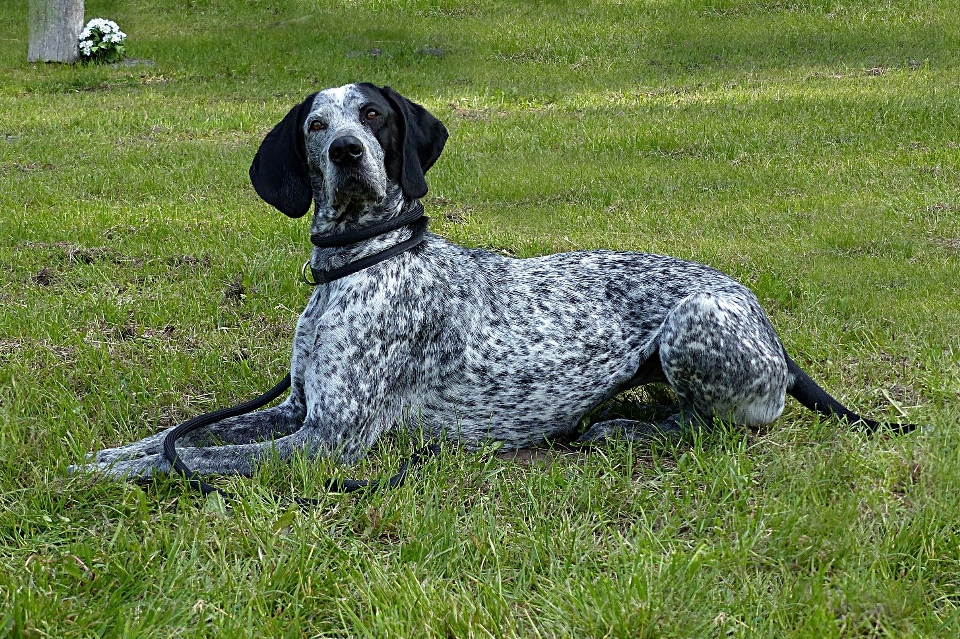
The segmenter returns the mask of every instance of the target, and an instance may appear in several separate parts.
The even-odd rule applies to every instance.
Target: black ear
[[[402,154],[402,168],[400,174],[400,182],[402,190],[407,197],[416,199],[424,196],[428,190],[424,175],[440,156],[449,133],[442,123],[423,107],[406,99],[389,87],[383,87],[380,91],[391,104],[397,115],[399,134],[399,142]]]
[[[290,111],[267,135],[261,144],[252,162],[249,172],[250,179],[258,195],[265,201],[290,217],[302,217],[309,209],[313,197],[305,151],[303,125],[317,93],[313,93]]]

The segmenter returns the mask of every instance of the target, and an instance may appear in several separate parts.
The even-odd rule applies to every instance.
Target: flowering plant
[[[126,39],[126,35],[115,22],[100,18],[96,18],[89,21],[79,35],[79,46],[81,57],[88,61],[108,63],[118,62],[125,56],[125,49],[123,43]]]

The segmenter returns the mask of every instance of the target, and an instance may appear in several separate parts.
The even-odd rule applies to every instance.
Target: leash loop
[[[319,269],[309,266],[315,282],[307,282],[313,285],[332,282],[381,262],[406,251],[418,245],[424,241],[428,221],[427,217],[421,217],[414,230],[412,237],[406,240],[377,253],[362,258],[335,269]]]
[[[406,211],[397,217],[367,228],[330,235],[311,234],[311,241],[317,248],[331,248],[348,246],[396,230],[405,226],[412,226],[412,236],[406,240],[373,254],[348,263],[341,267],[333,269],[324,269],[314,268],[309,260],[301,269],[301,280],[308,285],[313,286],[332,282],[376,264],[415,247],[424,241],[429,219],[424,214],[423,205],[418,200]],[[306,273],[307,267],[311,270],[312,282]]]
[[[215,491],[227,499],[236,499],[233,494],[213,486],[204,481],[177,456],[176,449],[176,443],[178,439],[198,429],[231,417],[246,414],[264,406],[283,394],[291,386],[291,378],[289,373],[271,389],[254,399],[232,407],[220,409],[203,414],[180,424],[167,434],[163,442],[163,454],[171,465],[171,474],[178,473],[187,478],[190,486],[201,491],[205,496]]]
[[[227,500],[237,500],[236,495],[206,482],[179,458],[176,451],[176,441],[196,430],[227,418],[249,413],[262,407],[279,397],[291,387],[291,378],[288,373],[281,381],[268,391],[254,399],[236,406],[208,412],[178,425],[164,438],[163,447],[164,455],[171,465],[170,474],[179,474],[185,477],[192,488],[198,490],[203,494],[217,493]],[[383,488],[396,488],[404,484],[410,470],[420,466],[431,457],[438,455],[442,451],[439,444],[429,444],[415,452],[401,465],[397,472],[384,482],[373,480],[329,479],[323,484],[327,492],[347,494],[365,489],[371,493]],[[320,499],[292,496],[293,501],[300,506],[318,506],[323,503]]]
[[[409,209],[397,217],[369,227],[328,235],[317,233],[311,235],[310,239],[314,246],[321,248],[339,247],[346,246],[387,233],[400,228],[418,220],[424,215],[424,208],[421,202],[415,201]]]

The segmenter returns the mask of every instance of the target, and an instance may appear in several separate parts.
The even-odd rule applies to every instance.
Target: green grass
[[[0,260],[6,267],[0,286],[0,636],[674,637],[947,637],[960,635],[960,104],[960,2],[693,0],[526,2],[427,0],[87,0],[87,15],[114,18],[128,35],[133,66],[28,66],[26,1],[0,6]],[[317,509],[292,511],[277,493],[319,494],[325,477],[387,474],[415,445],[405,437],[387,439],[354,469],[322,463],[266,464],[252,480],[223,480],[244,499],[227,511],[168,479],[144,488],[65,474],[85,451],[127,442],[206,410],[255,395],[284,375],[294,323],[307,295],[296,274],[308,251],[306,222],[285,219],[256,198],[245,172],[262,136],[293,104],[319,88],[360,80],[389,84],[433,110],[452,131],[425,202],[435,230],[452,240],[527,256],[595,246],[666,253],[705,262],[734,274],[758,293],[790,351],[830,392],[866,415],[934,424],[936,430],[904,438],[868,437],[789,404],[783,419],[759,431],[728,429],[649,447],[616,446],[586,454],[543,452],[513,460],[490,451],[444,455],[398,491],[365,497],[330,495]]]

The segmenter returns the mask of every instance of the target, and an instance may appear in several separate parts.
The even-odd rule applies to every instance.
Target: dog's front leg
[[[310,454],[316,452],[310,447],[311,433],[306,429],[301,429],[293,434],[271,441],[246,444],[200,447],[181,447],[177,449],[177,455],[190,469],[202,475],[219,474],[228,474],[251,475],[258,462],[276,455],[280,460],[287,460],[298,450],[305,450]],[[147,478],[160,473],[168,473],[171,467],[169,461],[162,453],[146,455],[138,458],[89,464],[78,467],[78,471],[95,473],[119,479]]]
[[[286,400],[277,406],[222,420],[207,427],[187,434],[177,444],[182,447],[214,446],[218,444],[253,444],[291,435],[303,426],[306,409],[303,394],[303,377],[309,358],[305,356],[315,335],[317,318],[321,315],[326,299],[324,292],[318,290],[312,297],[298,321],[295,334],[291,368],[292,384],[290,394]],[[104,449],[87,454],[86,462],[97,462],[102,467],[119,467],[117,463],[145,459],[143,467],[157,468],[154,458],[162,453],[163,443],[166,437],[175,427],[170,428],[125,445]],[[98,468],[97,464],[69,466],[69,471],[74,472]],[[128,464],[132,469],[137,464]]]
[[[189,433],[179,440],[178,446],[212,446],[220,443],[231,444],[243,444],[265,441],[290,434],[302,426],[305,411],[301,399],[293,396],[278,406],[223,420],[203,429]],[[164,430],[132,443],[117,447],[104,449],[88,455],[88,461],[105,462],[114,462],[142,457],[162,452],[163,442],[166,437],[175,427],[170,427]]]
[[[303,427],[311,432],[313,445],[322,449],[322,453],[344,464],[352,464],[364,456],[381,435],[400,423],[406,411],[417,409],[426,373],[422,369],[423,353],[418,351],[416,340],[392,334],[388,318],[377,315],[374,309],[357,306],[346,311],[334,309],[318,322],[315,340],[309,349],[303,372],[303,392],[307,413]]]

